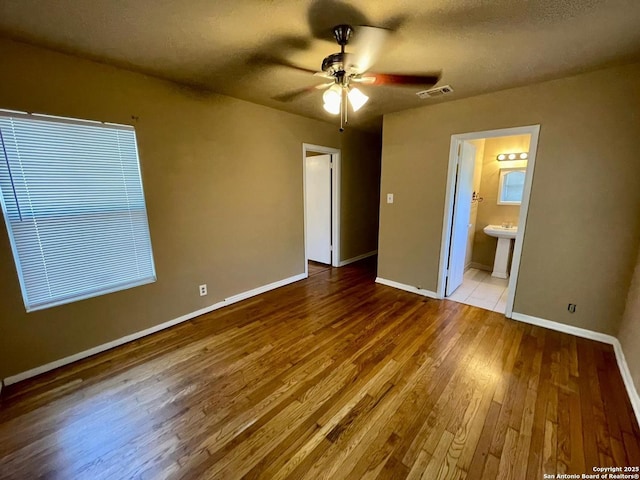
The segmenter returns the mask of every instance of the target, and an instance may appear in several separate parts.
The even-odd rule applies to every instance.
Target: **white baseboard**
[[[338,265],[340,267],[350,264],[369,257],[376,255],[378,252],[378,250],[374,250],[358,256],[348,259],[340,261]]]
[[[475,262],[470,262],[469,266],[467,267],[472,268],[473,268],[485,271],[492,272],[493,270],[492,266],[489,266]]]
[[[304,279],[309,276],[305,272],[297,275],[290,277],[244,292],[235,295],[228,298],[223,301],[221,306],[226,306],[243,300],[281,287]]]
[[[431,291],[412,286],[389,280],[379,277],[377,277],[375,281],[377,283],[395,288],[409,292],[432,298],[437,299],[439,298],[436,292]]]
[[[163,323],[92,348],[75,354],[17,374],[4,379],[3,383],[7,386],[77,361],[152,334],[196,317],[243,300],[292,283],[307,278],[307,274],[303,273],[232,296],[214,304]],[[0,392],[2,387],[0,381]]]
[[[512,312],[512,319],[526,323],[539,326],[553,330],[574,335],[580,337],[589,339],[612,345],[618,340],[615,337],[610,335],[561,323],[539,318],[516,312]]]
[[[618,365],[634,411],[638,422],[640,425],[640,396],[638,392],[627,363],[622,346],[618,339],[615,339],[614,348]]]
[[[640,396],[634,383],[620,342],[616,337],[606,334],[564,324],[519,313],[513,311],[512,319],[526,323],[535,325],[561,332],[609,344],[613,346],[618,366],[634,412],[640,425]]]

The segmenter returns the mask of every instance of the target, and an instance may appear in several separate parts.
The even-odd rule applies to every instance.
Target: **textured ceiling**
[[[286,104],[272,97],[319,83],[317,77],[268,62],[275,57],[318,71],[323,57],[339,50],[331,36],[331,26],[341,23],[390,27],[394,32],[387,48],[372,70],[390,73],[442,73],[439,85],[450,84],[456,92],[440,100],[420,100],[415,94],[421,87],[362,87],[372,100],[349,120],[355,125],[372,126],[382,114],[554,78],[640,58],[640,0],[362,0],[347,2],[331,0],[0,0],[0,35],[98,60],[318,119],[337,121],[323,110],[320,91]]]

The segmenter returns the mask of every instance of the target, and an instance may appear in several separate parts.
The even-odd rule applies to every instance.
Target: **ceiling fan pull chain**
[[[345,113],[345,125],[348,124],[348,97],[347,92],[348,94],[348,88],[346,85],[343,89],[343,101]]]

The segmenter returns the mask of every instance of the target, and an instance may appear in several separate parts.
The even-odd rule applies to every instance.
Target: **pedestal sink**
[[[483,230],[487,235],[498,239],[494,263],[492,275],[493,277],[502,278],[508,278],[507,270],[509,255],[512,240],[515,239],[517,232],[517,226],[513,227],[509,227],[496,225],[488,225]]]

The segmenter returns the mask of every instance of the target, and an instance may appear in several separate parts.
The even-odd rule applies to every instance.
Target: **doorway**
[[[444,216],[441,253],[437,294],[439,298],[445,298],[504,313],[509,318],[512,314],[524,235],[540,125],[529,126],[452,135]]]
[[[333,148],[309,144],[303,144],[303,178],[305,273],[309,276],[310,265],[315,272],[319,268],[332,266],[337,267],[339,263],[339,244],[340,168],[340,150]]]

